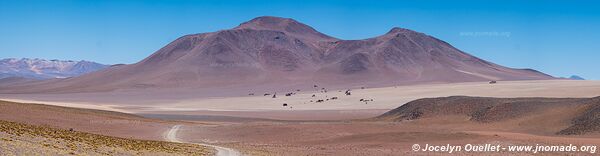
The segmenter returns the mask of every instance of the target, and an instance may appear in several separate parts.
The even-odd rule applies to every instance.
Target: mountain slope
[[[375,118],[377,120],[382,120],[402,122],[405,121],[429,119],[442,119],[448,122],[468,122],[492,124],[504,123],[504,127],[509,127],[516,130],[522,130],[533,131],[536,133],[542,132],[568,135],[591,133],[596,133],[600,131],[600,97],[590,98],[500,98],[478,97],[455,96],[451,97],[427,98],[411,101],[395,109],[389,111]]]
[[[440,40],[427,35],[406,29],[396,28],[381,36],[362,40],[341,40],[325,35],[306,25],[289,18],[283,18],[266,16],[253,19],[234,28],[215,32],[187,35],[177,39],[138,63],[113,67],[105,70],[74,78],[49,82],[36,83],[34,88],[16,92],[57,92],[103,91],[132,88],[196,88],[250,86],[278,86],[286,85],[307,86],[317,83],[335,86],[408,84],[500,80],[552,79],[554,77],[532,70],[512,69],[494,64],[480,59],[463,52]]]

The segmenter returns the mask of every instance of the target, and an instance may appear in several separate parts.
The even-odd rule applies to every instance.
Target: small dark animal
[[[285,96],[289,96],[293,95],[293,93],[286,93]]]
[[[369,100],[365,99],[361,99],[358,101],[361,101],[365,103],[365,104],[369,104],[368,103],[370,100],[371,102],[375,100],[371,99]]]
[[[335,100],[339,98],[337,97],[332,97],[331,100]]]
[[[262,96],[266,96],[271,95],[271,94],[266,93]]]
[[[496,81],[490,81],[489,84],[496,84],[498,82]]]
[[[289,105],[286,103],[283,104],[284,107]]]
[[[317,103],[322,102],[324,102],[324,100],[320,99],[316,101]]]
[[[316,97],[315,93],[314,95],[313,93],[312,97]]]

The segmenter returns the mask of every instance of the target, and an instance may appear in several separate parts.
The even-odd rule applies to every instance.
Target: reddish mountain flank
[[[266,16],[255,18],[232,29],[183,36],[170,43],[153,54],[137,63],[128,65],[114,66],[107,69],[78,77],[59,80],[46,81],[33,84],[29,87],[7,88],[0,88],[0,92],[53,92],[104,91],[133,88],[173,88],[188,87],[195,88],[249,86],[277,86],[294,84],[298,85],[327,84],[333,86],[368,85],[390,85],[424,83],[438,83],[501,80],[519,80],[550,79],[554,77],[529,69],[514,69],[501,66],[478,58],[461,51],[445,42],[425,34],[402,28],[394,28],[384,35],[362,40],[341,40],[325,35],[306,25],[292,19]]]

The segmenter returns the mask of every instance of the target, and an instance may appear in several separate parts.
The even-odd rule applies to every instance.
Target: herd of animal
[[[325,94],[325,98],[316,99],[312,99],[308,102],[313,103],[321,103],[326,102],[332,100],[337,100],[341,98],[336,96],[330,97],[326,96]],[[327,89],[323,87],[319,88],[317,84],[312,87],[316,89],[314,90],[319,93],[327,93],[328,91]],[[295,91],[285,93],[284,95],[290,97],[288,96],[293,96],[297,94],[297,93],[301,91],[300,89],[296,89]],[[273,93],[265,93],[262,95],[266,97],[270,96],[272,98],[277,98],[277,93],[275,92]],[[352,89],[348,89],[344,91],[344,95],[349,96],[353,95],[352,94]],[[375,100],[371,99],[363,99],[365,98],[358,100],[361,102],[368,104],[368,102],[372,102]],[[287,103],[283,103],[282,106],[285,107],[292,107]],[[318,94],[312,94],[311,96],[312,98],[316,98]],[[254,94],[256,93],[250,93],[247,95],[252,96],[256,95]],[[365,87],[361,87],[361,89],[365,89]],[[338,90],[338,92],[342,92],[342,90]]]
[[[317,99],[312,99],[308,102],[313,103],[321,103],[326,102],[332,100],[336,100],[340,99],[339,97],[335,96],[330,98],[326,95],[325,94],[325,98]],[[313,87],[317,93],[327,93],[328,91],[326,88],[322,87],[320,88],[316,83]],[[296,89],[295,91],[285,93],[284,95],[290,97],[288,96],[293,96],[297,94],[297,93],[301,91],[300,89]],[[358,101],[365,103],[363,104],[367,104],[370,102],[374,102],[374,99],[370,99],[362,98]],[[264,93],[263,96],[269,96],[272,98],[277,98],[277,94],[276,92],[272,94],[270,93]],[[352,90],[348,89],[344,91],[344,95],[349,96],[353,95],[352,94]],[[494,84],[499,83],[496,81],[489,81],[489,84]],[[283,103],[282,105],[283,107],[287,107],[290,105],[286,103]],[[312,94],[311,98],[316,98],[318,94]],[[250,96],[254,96],[256,94],[254,93],[249,93],[248,95]],[[361,87],[360,89],[365,89],[365,87]],[[338,92],[342,92],[342,90],[338,90]]]

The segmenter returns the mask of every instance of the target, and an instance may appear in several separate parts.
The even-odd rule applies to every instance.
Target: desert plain
[[[574,134],[564,134],[559,132],[574,125],[579,116],[592,108],[593,102],[580,102],[584,105],[577,105],[560,99],[589,99],[600,96],[600,81],[550,80],[533,80],[531,81],[499,81],[493,84],[483,82],[447,83],[384,87],[354,86],[346,88],[329,88],[321,86],[310,89],[278,91],[243,89],[232,92],[217,89],[205,90],[167,89],[147,90],[143,92],[125,91],[83,93],[39,94],[1,94],[1,100],[24,103],[34,103],[82,109],[92,109],[130,114],[136,119],[135,126],[128,126],[131,122],[106,121],[89,117],[51,116],[41,115],[37,112],[7,114],[3,113],[2,120],[48,126],[65,129],[72,128],[82,132],[121,137],[131,137],[138,139],[174,141],[166,136],[170,133],[175,133],[178,141],[226,148],[245,155],[450,155],[535,155],[531,152],[457,152],[453,153],[414,151],[410,148],[415,144],[447,145],[479,144],[516,145],[598,145],[600,141],[596,125],[589,125],[585,132]],[[404,116],[402,120],[390,120],[379,116],[412,101],[425,98],[449,97],[450,96],[489,97],[500,98],[543,98],[558,99],[557,104],[529,109],[512,107],[490,107],[486,109],[500,108],[486,115],[491,117],[502,116],[492,121],[483,121],[475,120],[472,111],[461,115],[463,109],[459,107],[459,113],[447,113],[452,111],[431,112],[432,114],[417,115],[418,119]],[[544,155],[591,155],[595,153],[581,151],[572,153],[556,152],[539,152]],[[509,114],[518,110],[524,110],[522,114]],[[450,108],[453,106],[441,105],[435,108]],[[210,96],[199,93],[211,92]],[[352,94],[346,96],[346,90]],[[288,97],[285,93],[293,93]],[[177,131],[172,131],[176,125]]]

